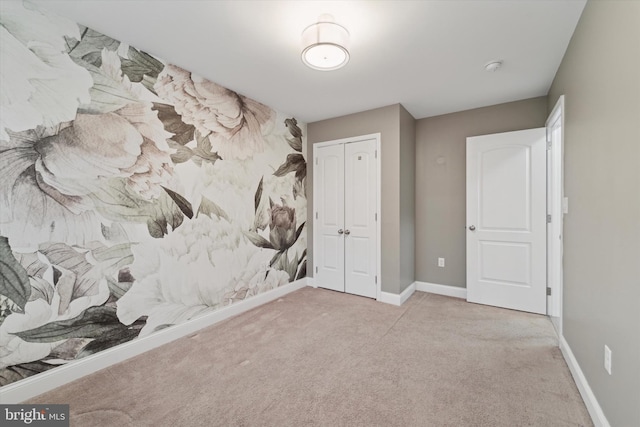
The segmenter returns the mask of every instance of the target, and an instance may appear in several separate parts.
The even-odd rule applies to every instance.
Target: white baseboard
[[[436,284],[432,283],[416,281],[415,284],[415,290],[425,292],[441,295],[459,298],[466,300],[467,296],[467,289],[465,288],[447,285]]]
[[[294,291],[307,286],[307,277],[220,309],[214,312],[162,330],[142,338],[133,340],[79,360],[63,365],[14,383],[0,387],[0,402],[7,404],[19,403],[43,393],[97,371],[195,332],[201,329],[269,302]]]
[[[316,283],[315,284],[315,279],[312,277],[306,277],[307,282],[307,286],[314,287],[312,288],[316,288],[318,287]]]
[[[610,425],[604,414],[604,413],[588,383],[586,378],[564,336],[560,335],[559,340],[560,348],[562,353],[584,402],[591,417],[595,427],[610,427]]]
[[[401,294],[395,294],[381,291],[379,296],[378,301],[398,306],[400,306],[414,293],[416,289],[415,282],[407,287]]]

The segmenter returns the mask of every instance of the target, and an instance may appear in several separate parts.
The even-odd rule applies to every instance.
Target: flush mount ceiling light
[[[486,71],[490,72],[494,72],[501,68],[503,64],[503,61],[499,60],[494,60],[496,61],[491,61],[487,63],[484,67]]]
[[[308,66],[313,69],[327,71],[338,69],[346,65],[350,58],[348,49],[349,33],[344,27],[334,22],[333,16],[328,14],[323,14],[318,18],[318,22],[309,26],[303,31],[302,36],[303,49],[302,54],[302,61]]]

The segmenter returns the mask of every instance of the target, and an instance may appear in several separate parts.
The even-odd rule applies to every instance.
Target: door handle
[[[345,236],[346,235],[349,235],[350,233],[350,229],[349,231],[348,229],[344,231]]]
[[[471,231],[475,231],[476,227],[474,225],[470,225],[472,226],[469,226],[469,230]]]
[[[340,235],[344,233],[345,232],[341,229],[339,229],[338,231],[338,235],[339,233]]]

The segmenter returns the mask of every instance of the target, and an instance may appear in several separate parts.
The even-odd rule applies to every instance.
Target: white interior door
[[[377,293],[376,284],[376,179],[375,140],[367,140],[345,144],[345,243],[345,292],[375,298]]]
[[[467,138],[467,301],[542,314],[546,313],[546,145],[545,128],[527,130]]]
[[[373,298],[377,297],[378,288],[377,279],[378,238],[377,221],[377,173],[378,166],[376,156],[377,138],[367,138],[349,142],[331,143],[315,146],[314,198],[315,208],[314,233],[315,280],[316,286]]]
[[[314,223],[315,229],[315,251],[316,281],[320,287],[345,292],[344,257],[344,151],[343,145],[330,145],[316,148],[316,158],[314,190],[316,193],[316,219]]]

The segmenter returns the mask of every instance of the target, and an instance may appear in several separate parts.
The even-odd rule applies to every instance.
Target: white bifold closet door
[[[376,229],[376,162],[375,157],[376,139],[322,146],[316,149],[315,183],[316,199],[315,239],[316,243],[315,263],[316,269],[315,282],[320,287],[373,298],[377,297],[376,270],[377,236]]]

